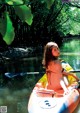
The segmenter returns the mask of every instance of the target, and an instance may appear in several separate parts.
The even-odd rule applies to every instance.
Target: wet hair
[[[52,48],[54,47],[58,47],[58,45],[54,42],[48,42],[44,48],[43,59],[42,61],[43,67],[47,68],[46,67],[48,66],[48,62],[49,62],[53,60],[57,60],[58,58],[52,55]]]

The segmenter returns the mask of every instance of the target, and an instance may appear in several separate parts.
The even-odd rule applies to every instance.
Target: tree
[[[79,0],[74,1],[76,0],[69,0],[71,1],[65,0],[61,0],[64,1],[62,2],[66,4],[64,4],[67,8],[66,14],[67,16],[67,21],[66,22],[62,24],[60,23],[61,24],[61,28],[59,29],[65,37],[67,34],[76,35],[80,35],[80,5]]]
[[[5,41],[7,45],[10,45],[19,40],[20,40],[21,44],[22,42],[29,45],[37,45],[37,44],[41,45],[51,40],[61,43],[63,37],[69,34],[74,35],[79,35],[80,33],[80,13],[79,4],[77,1],[77,8],[75,4],[73,7],[73,3],[72,0],[70,2],[67,0],[1,0],[0,3],[0,36],[1,34],[4,41]],[[68,2],[65,2],[66,1]],[[78,27],[75,27],[76,26]]]
[[[80,8],[80,0],[62,0],[63,3],[67,3],[68,4],[72,7],[75,7]]]

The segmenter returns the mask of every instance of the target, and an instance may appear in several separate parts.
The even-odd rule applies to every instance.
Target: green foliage
[[[3,34],[3,39],[9,46],[11,43],[14,39],[15,33],[14,32],[14,28],[12,24],[12,22],[7,12],[6,11],[5,17],[6,15],[5,19],[5,23],[6,21],[5,26],[5,34]]]
[[[33,17],[33,14],[32,16],[30,8],[25,5],[21,6],[14,6],[14,7],[16,13],[22,21],[26,22],[28,25],[31,25],[33,20],[32,21]]]
[[[31,10],[28,6],[23,3],[25,2],[21,0],[17,1],[19,0],[11,0],[13,1],[9,0],[6,0],[6,1],[9,5],[13,5],[15,12],[19,17],[23,23],[24,22],[25,22],[29,25],[33,24],[32,23],[33,15],[31,14]]]
[[[80,9],[72,7],[70,7],[69,14],[70,21],[69,22],[70,27],[71,25],[70,34],[75,35],[80,34]]]
[[[38,36],[38,39],[36,39],[38,43],[39,43],[41,39],[45,41],[45,39],[42,39],[46,37],[47,39],[52,40],[56,39],[56,35],[58,34],[57,31],[57,18],[59,14],[62,9],[63,6],[61,2],[62,1],[58,1],[54,0],[50,8],[47,8],[46,4],[46,0],[45,2],[39,1],[38,3],[38,0],[35,0],[35,3],[34,0],[31,0],[31,4],[32,12],[34,16],[34,20],[32,25],[31,26],[31,31],[32,29],[35,30],[31,33],[33,33],[32,36],[34,36],[33,39]],[[58,35],[57,37],[59,38]]]
[[[1,6],[0,9],[4,7],[5,7],[4,10],[0,10],[3,12],[1,12],[0,23],[0,33],[2,34],[3,38],[3,39],[6,43],[6,44],[10,45],[14,39],[15,35],[13,34],[15,34],[13,25],[12,24],[12,20],[10,18],[8,13],[7,12],[10,12],[7,10],[9,6],[13,6],[11,7],[14,8],[16,14],[18,15],[22,22],[25,22],[29,25],[31,25],[33,20],[31,19],[33,19],[33,15],[31,13],[31,9],[26,5],[25,5],[23,0],[3,0],[5,1],[0,1]],[[4,18],[3,19],[3,15],[5,15],[4,13],[5,13],[6,11],[6,16],[4,16]]]
[[[19,5],[23,4],[23,1],[21,0],[5,0],[6,3],[10,5]]]
[[[49,40],[60,40],[60,38],[69,34],[74,35],[79,35],[80,33],[80,12],[79,5],[73,7],[73,3],[71,1],[70,5],[69,3],[62,3],[62,0],[1,0],[0,3],[0,32],[2,36],[4,41],[9,45],[13,42],[14,38],[16,38],[16,34],[17,32],[15,29],[15,23],[14,23],[16,19],[14,19],[13,14],[18,20],[19,24],[17,24],[18,28],[17,26],[18,31],[21,29],[24,35],[24,30],[26,35],[27,33],[29,40],[35,41],[38,43],[44,39],[45,37]],[[25,28],[21,28],[21,25],[24,25],[25,22]],[[2,10],[3,9],[5,10]]]
[[[3,38],[3,39],[8,45],[11,44],[11,43],[14,39],[15,33],[14,32],[14,28],[12,24],[12,22],[7,12],[4,13],[4,18],[1,18],[0,21],[0,33],[2,34]]]
[[[72,7],[68,7],[70,6],[66,4],[64,4],[64,6],[59,15],[57,19],[58,21],[58,30],[62,36],[66,36],[67,34],[76,35],[80,34],[80,9],[79,9],[75,7],[76,8]]]

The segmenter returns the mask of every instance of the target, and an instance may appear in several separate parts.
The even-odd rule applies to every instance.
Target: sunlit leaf
[[[0,33],[2,34],[3,38],[3,39],[6,43],[6,44],[10,45],[14,39],[15,33],[14,32],[14,28],[12,24],[12,22],[7,12],[4,14],[4,18],[0,19]]]
[[[75,35],[80,34],[80,23],[72,21],[71,23],[73,24],[71,24],[72,30],[71,28],[70,34]]]
[[[12,5],[13,5],[13,0],[5,0],[7,4]]]
[[[33,16],[31,12],[30,8],[25,5],[20,5],[22,6],[14,6],[15,12],[23,22],[25,22],[30,25],[32,24],[33,20]]]
[[[21,0],[9,0],[5,0],[7,4],[11,5],[15,5],[15,2],[17,1],[17,5],[19,5],[23,4],[23,1]]]

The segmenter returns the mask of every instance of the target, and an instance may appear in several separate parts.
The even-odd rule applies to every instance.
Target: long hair
[[[57,60],[57,57],[53,56],[52,53],[52,49],[54,46],[58,47],[58,45],[54,42],[48,42],[44,48],[43,58],[42,63],[44,68],[46,68],[48,66],[48,62],[49,62],[53,60]]]

